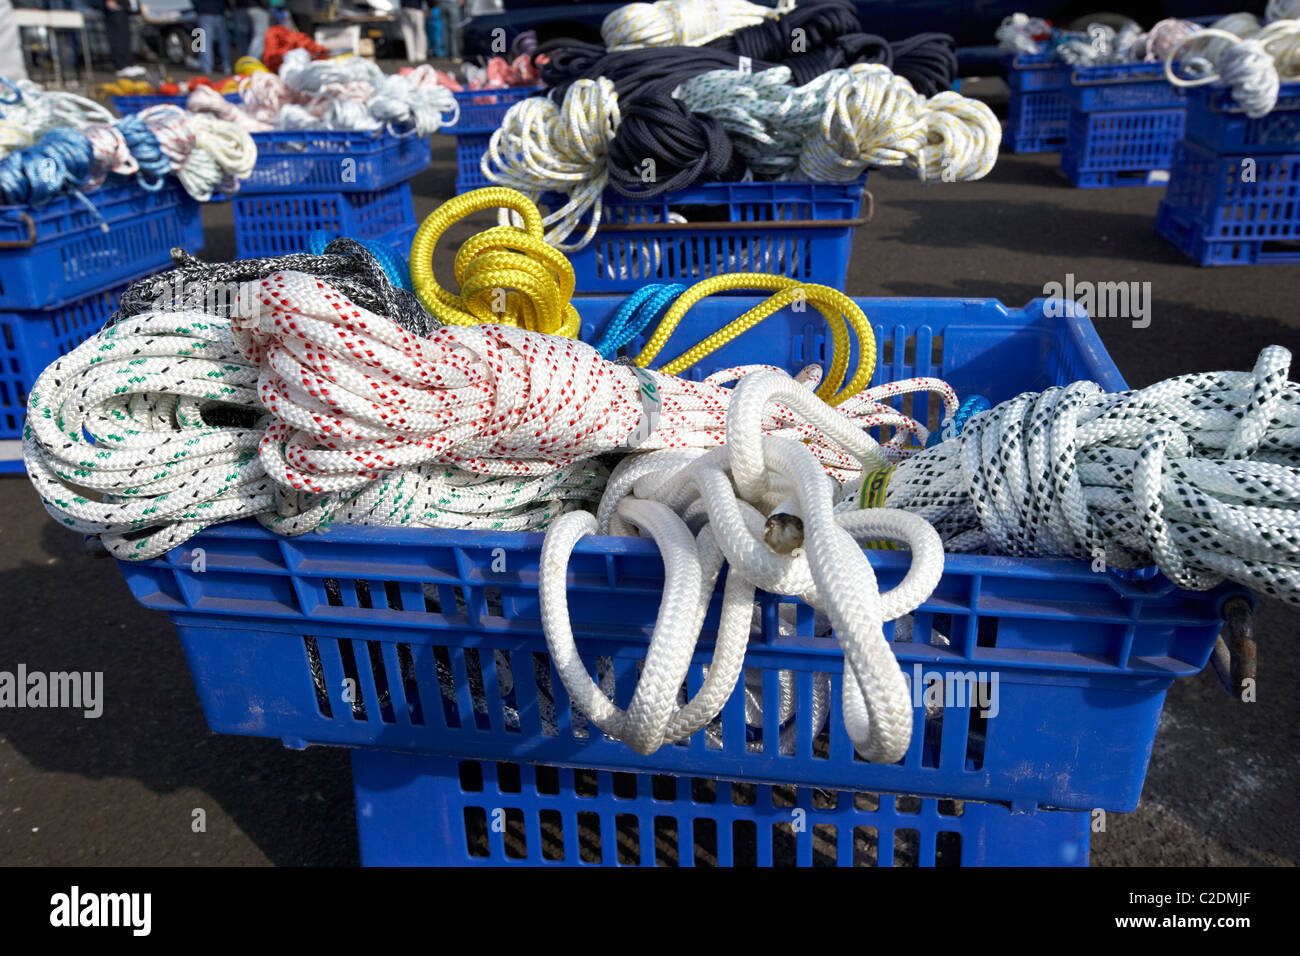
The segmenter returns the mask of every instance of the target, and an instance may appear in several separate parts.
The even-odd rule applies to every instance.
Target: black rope
[[[732,139],[719,121],[710,116],[689,111],[682,102],[671,97],[673,81],[645,86],[629,97],[620,99],[621,122],[608,151],[609,184],[620,194],[632,198],[646,198],[704,182],[737,181],[743,177],[747,168],[741,155],[734,151]]]
[[[409,331],[425,337],[442,325],[427,313],[414,294],[392,284],[376,258],[356,240],[341,238],[331,241],[323,255],[300,253],[270,258],[243,259],[228,263],[205,263],[179,247],[170,250],[176,268],[134,282],[123,292],[117,310],[104,325],[108,328],[126,317],[152,311],[176,312],[193,311],[229,318],[240,283],[261,279],[280,271],[297,271],[324,278],[356,304],[395,321]]]

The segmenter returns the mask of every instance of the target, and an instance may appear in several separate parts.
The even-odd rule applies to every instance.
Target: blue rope
[[[70,192],[76,194],[88,183],[93,169],[94,156],[90,141],[79,133],[64,127],[48,132],[38,143],[15,151],[0,161],[0,204],[11,205],[19,204],[42,205],[59,195]]]
[[[992,403],[985,397],[981,395],[970,395],[962,402],[952,418],[954,430],[950,438],[960,434],[969,420],[975,415],[990,408]],[[927,448],[939,444],[944,438],[941,429],[929,435],[926,444]]]
[[[118,126],[131,153],[139,165],[140,170],[137,179],[142,187],[149,191],[156,191],[162,188],[171,170],[170,160],[163,152],[156,136],[148,127],[138,114],[131,114],[119,121]]]
[[[392,283],[408,292],[413,291],[408,265],[405,259],[395,252],[393,248],[385,243],[369,239],[358,239],[357,241],[375,257]],[[308,235],[306,252],[313,255],[320,255],[324,253],[327,246],[336,237],[324,230],[314,230]]]
[[[686,289],[684,284],[651,284],[641,288],[628,297],[606,326],[594,347],[603,358],[610,359],[616,356],[618,350],[632,341],[652,322],[659,318]]]
[[[0,104],[7,105],[15,105],[23,102],[23,93],[14,84],[0,76],[0,89],[8,90],[13,94],[13,98],[0,96]]]

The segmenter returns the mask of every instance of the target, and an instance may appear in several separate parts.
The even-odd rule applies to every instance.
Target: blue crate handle
[[[17,214],[20,221],[25,224],[28,230],[28,235],[26,239],[18,240],[6,240],[0,241],[0,249],[27,249],[35,245],[37,241],[37,229],[35,221],[29,213],[19,210]],[[4,210],[6,216],[10,210]]]

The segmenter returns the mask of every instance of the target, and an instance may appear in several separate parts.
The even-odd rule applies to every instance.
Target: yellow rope
[[[752,289],[775,292],[769,298],[660,368],[663,373],[677,375],[781,309],[801,300],[817,309],[826,320],[832,334],[833,352],[831,366],[815,394],[831,405],[838,405],[868,386],[875,368],[876,346],[873,331],[863,311],[844,293],[824,285],[807,283],[777,275],[736,273],[716,276],[699,282],[685,291],[665,314],[660,324],[634,362],[646,368],[663,347],[686,312],[701,299],[716,292]],[[837,392],[846,374],[851,347],[850,328],[859,342],[859,353],[855,373],[843,390]]]
[[[475,190],[446,201],[423,221],[412,243],[410,258],[411,280],[416,295],[429,312],[445,324],[460,325],[496,323],[573,338],[579,334],[579,316],[571,301],[575,288],[574,270],[565,255],[543,241],[542,217],[535,204],[520,193],[502,186]],[[455,256],[454,273],[459,293],[439,286],[432,271],[433,253],[439,239],[454,224],[474,212],[503,207],[521,215],[524,227],[496,226],[467,239]]]

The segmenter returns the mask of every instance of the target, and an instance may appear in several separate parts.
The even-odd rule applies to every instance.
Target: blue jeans
[[[223,71],[228,74],[232,71],[230,36],[228,30],[225,15],[216,15],[200,14],[198,18],[199,29],[203,31],[202,37],[204,41],[200,53],[200,69],[205,74],[211,75],[214,64],[214,47],[220,45],[221,62]]]

